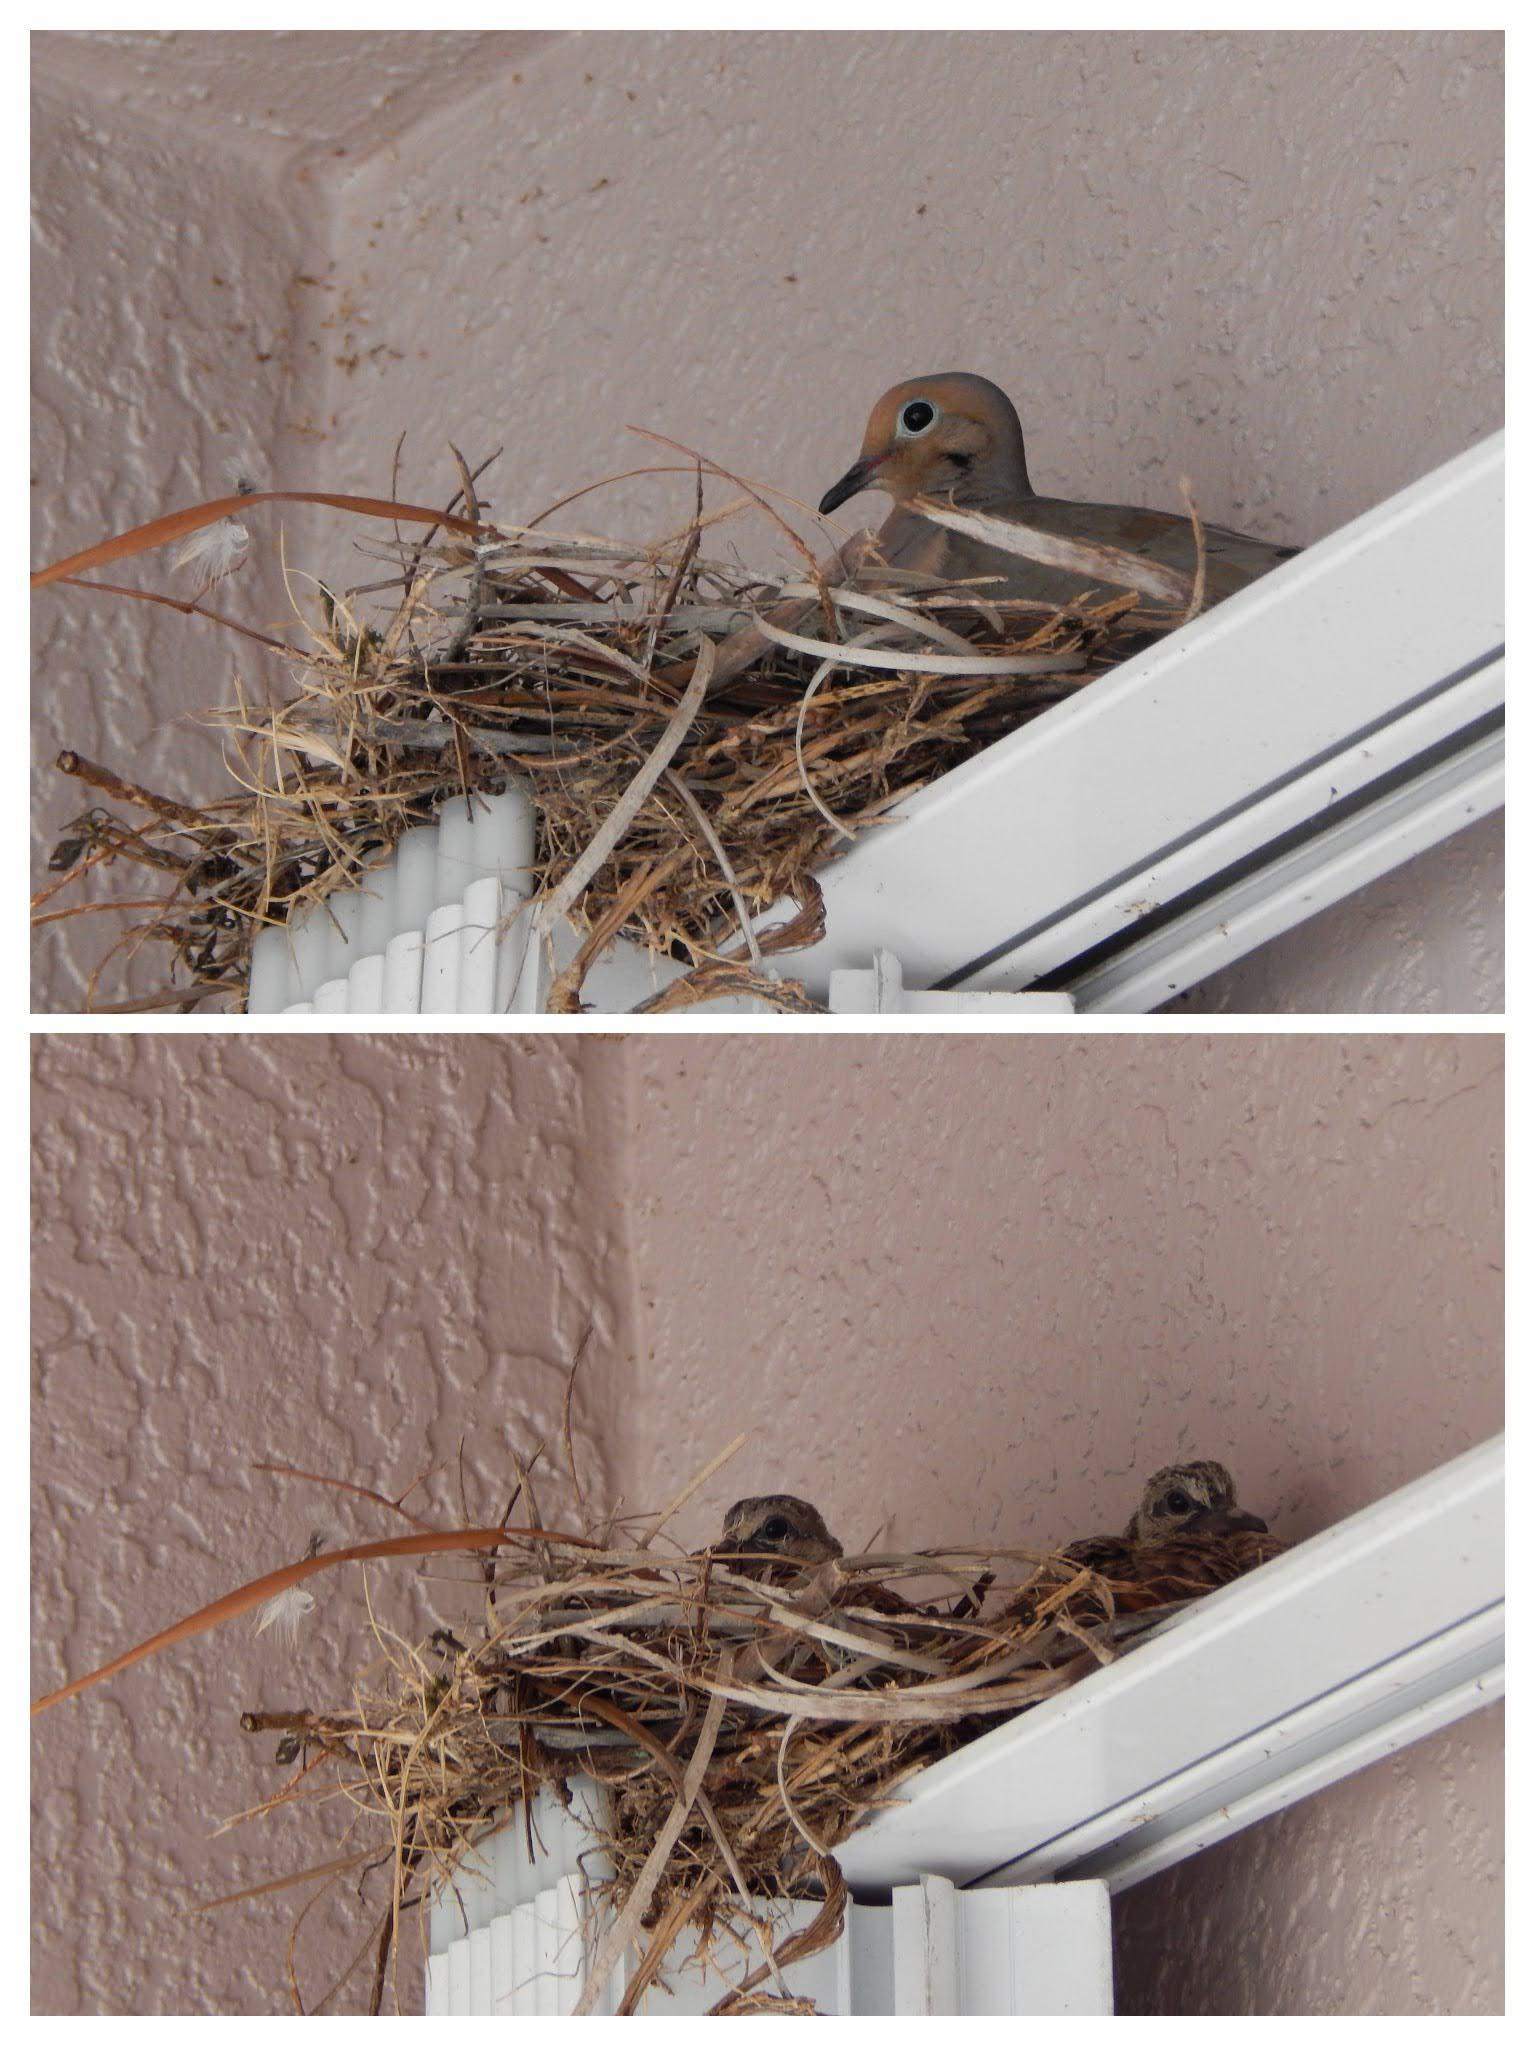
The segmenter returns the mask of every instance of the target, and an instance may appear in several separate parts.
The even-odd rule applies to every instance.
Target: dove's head
[[[955,372],[913,379],[894,386],[878,400],[870,416],[859,460],[824,496],[818,508],[825,515],[866,488],[883,489],[899,503],[923,494],[982,509],[1032,494],[1026,467],[1022,430],[1013,404],[999,387],[978,375]]]
[[[831,1535],[815,1506],[793,1495],[762,1495],[739,1500],[727,1510],[717,1550],[783,1558],[812,1566],[842,1556],[842,1545]],[[743,1574],[751,1574],[749,1566],[742,1566]]]
[[[1140,1544],[1189,1533],[1225,1533],[1241,1530],[1267,1533],[1266,1522],[1237,1506],[1234,1482],[1225,1465],[1211,1459],[1177,1464],[1158,1471],[1147,1481],[1139,1507],[1126,1530],[1127,1537]]]

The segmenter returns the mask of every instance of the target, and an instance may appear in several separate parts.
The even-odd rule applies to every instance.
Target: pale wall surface
[[[1120,2013],[1238,2016],[1290,2013],[1398,2016],[1501,2013],[1503,2006],[1503,1710],[1501,1703],[1116,1899],[1116,1986]]]
[[[338,280],[395,348],[335,394],[351,480],[377,479],[402,423],[413,427],[406,477],[442,478],[444,444],[506,446],[497,503],[515,512],[644,457],[625,425],[654,426],[814,500],[854,457],[870,401],[896,377],[956,364],[990,374],[1018,397],[1038,488],[1171,504],[1186,470],[1208,515],[1287,540],[1312,540],[1473,442],[1499,421],[1500,40],[1494,35],[1051,34],[649,34],[564,37],[514,74],[491,75],[383,157],[346,167],[336,187]]]
[[[345,38],[228,36],[44,37],[39,194],[44,216],[80,215],[39,280],[40,384],[61,419],[41,463],[50,513],[38,552],[65,548],[203,486],[228,447],[254,445],[276,482],[379,489],[404,427],[403,489],[437,502],[452,486],[449,439],[473,458],[505,445],[491,492],[498,512],[523,517],[581,485],[657,458],[625,426],[657,428],[814,502],[854,455],[870,400],[895,377],[958,364],[994,376],[1017,396],[1042,490],[1172,504],[1186,472],[1207,515],[1285,540],[1311,541],[1487,433],[1500,419],[1501,40],[1494,34],[676,34],[357,38],[351,91]],[[205,786],[213,760],[169,720],[227,694],[233,644],[179,620],[156,626],[149,678],[135,637],[105,661],[79,598],[42,597],[50,677],[42,756],[97,729],[124,771]],[[1214,991],[1209,1005],[1293,1007],[1292,958],[1318,1007],[1431,1006],[1497,1007],[1497,971],[1441,942],[1468,880],[1466,858],[1449,850],[1415,863],[1407,919],[1430,955],[1409,975],[1388,918],[1341,911],[1343,937],[1313,963],[1303,938]],[[681,503],[675,481],[623,486],[566,515],[651,531]],[[209,368],[198,390],[167,370],[160,269],[174,269],[179,350],[198,344]],[[75,1006],[83,949],[53,936],[39,1001]],[[348,534],[333,526],[313,561],[342,582],[358,574]],[[766,523],[741,546],[771,569],[784,544]],[[252,373],[248,335],[276,333],[281,352]],[[1480,861],[1470,877],[1484,925],[1495,869]],[[71,808],[44,782],[45,841]],[[240,602],[282,614],[250,569]],[[85,375],[70,370],[74,335],[87,341]],[[252,167],[224,166],[230,132]]]
[[[48,561],[177,506],[231,493],[237,469],[266,484],[285,464],[312,426],[309,376],[292,334],[313,224],[262,168],[190,136],[145,128],[136,108],[107,107],[50,80],[41,66],[34,111],[34,325],[33,563]],[[34,875],[43,880],[47,856],[63,827],[102,798],[53,768],[66,746],[141,783],[187,800],[224,793],[217,743],[192,715],[231,698],[235,674],[258,696],[270,680],[253,645],[152,605],[52,588],[34,598]],[[34,1008],[78,1009],[85,979],[127,920],[113,913],[52,925],[34,945]],[[268,629],[287,609],[269,551],[211,601]],[[99,579],[196,597],[197,576],[173,573],[164,554]],[[165,961],[146,959],[126,985],[141,995],[165,985]],[[114,874],[110,890],[69,891],[66,902],[146,893]]]
[[[623,1213],[609,1193],[623,1133],[614,1047],[543,1039],[212,1039],[201,1036],[37,1041],[33,1692],[48,1688],[250,1577],[300,1556],[311,1529],[326,1528],[330,1547],[410,1531],[402,1520],[337,1492],[251,1471],[271,1459],[398,1494],[431,1465],[439,1472],[409,1503],[441,1524],[458,1518],[458,1456],[472,1515],[499,1519],[513,1480],[512,1451],[559,1440],[565,1368],[590,1323],[575,1437],[589,1487],[607,1487],[610,1417],[624,1400],[634,1336]],[[242,1736],[237,1714],[339,1696],[370,1652],[356,1572],[328,1587],[296,1650],[254,1640],[247,1621],[140,1670],[39,1722],[34,1750],[34,2010],[93,2013],[284,2011],[286,1936],[306,1889],[196,1917],[189,1907],[332,1858],[340,1823],[332,1814],[210,1839],[215,1824],[275,1790],[274,1736]],[[341,1904],[312,1913],[300,1949],[300,1978],[313,1999],[358,1947],[364,1922]],[[369,1574],[382,1610],[411,1634],[454,1599],[407,1564]],[[546,1477],[540,1503],[564,1515],[569,1499]],[[360,2009],[367,1967],[338,2005]]]
[[[394,1489],[440,1458],[429,1510],[454,1512],[460,1439],[472,1505],[506,1481],[512,1447],[557,1429],[561,1366],[592,1319],[576,1428],[590,1489],[652,1507],[742,1428],[753,1438],[678,1531],[703,1537],[739,1492],[788,1485],[816,1496],[846,1541],[1045,1540],[1122,1522],[1141,1473],[1185,1451],[1226,1457],[1279,1531],[1301,1537],[1456,1453],[1500,1426],[1498,1039],[609,1039],[41,1040],[38,1053],[33,1686],[39,1691],[301,1548],[312,1526],[362,1540],[386,1518],[362,1503],[249,1472],[262,1456]],[[34,1743],[34,2005],[47,2011],[279,2011],[290,1895],[197,1918],[186,1907],[327,1857],[324,1825],[207,1839],[212,1823],[274,1787],[268,1747],[234,1731],[237,1711],[332,1696],[363,1642],[355,1586],[337,1583],[296,1652],[256,1648],[242,1626],[139,1669],[39,1722]],[[1148,1887],[1126,1907],[1120,1961],[1126,2005],[1163,2011],[1489,2010],[1498,2000],[1497,1740],[1490,1717],[1451,1732]],[[453,1594],[375,1571],[381,1606],[406,1629]],[[311,1922],[305,1980],[359,1928],[338,1912]],[[1172,1937],[1178,1905],[1205,1913],[1196,1935]]]
[[[1500,1037],[1109,1036],[635,1040],[630,1046],[629,1197],[651,1391],[624,1439],[616,1482],[632,1498],[665,1484],[654,1471],[684,1422],[704,1455],[748,1427],[755,1437],[681,1531],[690,1540],[738,1493],[783,1488],[833,1502],[848,1546],[867,1546],[885,1522],[895,1544],[956,1540],[955,1502],[978,1540],[1039,1539],[1124,1523],[1142,1474],[1185,1453],[1226,1457],[1279,1532],[1305,1536],[1456,1454],[1501,1426]]]

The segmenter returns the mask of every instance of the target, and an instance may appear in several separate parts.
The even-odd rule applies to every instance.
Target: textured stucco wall
[[[322,487],[334,425],[326,390],[355,346],[345,303],[331,282],[331,183],[356,149],[387,147],[427,111],[460,94],[462,70],[537,49],[548,36],[494,33],[136,32],[33,35],[33,562],[47,561],[176,506],[229,493],[237,472],[264,486]],[[39,874],[62,827],[98,799],[51,766],[64,746],[172,796],[201,801],[228,792],[216,739],[198,719],[242,689],[258,697],[283,686],[282,670],[250,643],[154,607],[50,589],[36,601],[34,871]],[[282,530],[293,565],[312,570],[323,524],[292,506],[252,514],[253,547],[245,567],[206,599],[212,607],[272,631],[292,617],[276,544]],[[33,1004],[37,1009],[77,1009],[87,976],[124,920],[112,914],[50,925],[35,947]],[[165,550],[100,578],[195,598],[196,571],[175,571]],[[109,994],[149,995],[165,983],[165,961],[151,952],[135,961]],[[70,902],[143,892],[88,883]],[[353,558],[335,549],[336,573],[348,576]]]
[[[433,1465],[421,1510],[441,1522],[457,1516],[460,1445],[470,1513],[497,1519],[512,1481],[511,1451],[559,1441],[564,1368],[590,1321],[575,1431],[587,1488],[603,1491],[632,1332],[622,1208],[611,1196],[623,1126],[612,1047],[539,1040],[157,1038],[37,1040],[35,1361],[33,1399],[35,1691],[48,1688],[245,1579],[300,1555],[311,1528],[327,1528],[331,1546],[409,1530],[367,1502],[250,1470],[266,1458],[398,1493]],[[34,1754],[34,2010],[57,2012],[283,2011],[285,1939],[304,1889],[198,1917],[191,1906],[334,1857],[337,1815],[210,1839],[215,1824],[272,1792],[274,1737],[243,1737],[236,1715],[344,1694],[343,1677],[369,1659],[359,1580],[351,1571],[327,1589],[296,1650],[256,1642],[244,1621],[38,1722]],[[361,1937],[357,1913],[338,1903],[311,1914],[300,1949],[301,1978],[314,1998]],[[409,1631],[455,1596],[404,1565],[371,1574],[382,1610]],[[539,1503],[567,1512],[560,1482],[544,1477]],[[338,2006],[359,2009],[367,1968]]]
[[[131,221],[85,219],[76,260],[38,274],[43,389],[63,377],[59,321],[91,335],[107,362],[87,383],[96,431],[76,450],[65,495],[52,451],[42,469],[54,517],[40,549],[67,546],[205,479],[215,449],[177,386],[142,428],[160,451],[146,462],[114,389],[158,390],[164,345],[148,286],[126,258],[147,240],[164,264],[190,187],[200,195],[174,266],[185,328],[207,342],[212,389],[283,481],[379,488],[403,427],[406,494],[450,490],[449,439],[472,455],[507,448],[487,488],[501,513],[526,516],[574,487],[657,458],[625,425],[658,428],[814,502],[852,457],[871,398],[899,374],[963,364],[996,377],[1018,396],[1041,489],[1172,504],[1187,472],[1208,515],[1287,540],[1312,540],[1488,432],[1500,419],[1500,40],[1495,34],[1046,34],[581,34],[548,38],[418,35],[407,52],[354,37],[357,92],[346,91],[346,38],[302,37],[272,58],[255,35],[43,38],[70,99],[45,122],[38,185],[45,211],[96,206],[72,174],[80,151],[132,181]],[[119,765],[178,779],[166,749],[191,739],[147,732],[196,700],[184,646],[226,677],[232,653],[205,628],[166,622],[149,683],[132,639],[95,679]],[[1393,931],[1365,915],[1306,972],[1318,1007],[1368,1007],[1376,995],[1427,1008],[1457,975],[1464,1008],[1497,1006],[1496,970],[1459,952],[1402,974]],[[622,486],[567,516],[642,531],[680,504],[676,480]],[[1437,934],[1465,884],[1465,860],[1432,853],[1414,866],[1411,929]],[[1288,1008],[1291,948],[1212,996]],[[54,936],[42,1000],[73,1006],[80,952]],[[284,333],[285,354],[253,379],[233,322]],[[94,639],[59,621],[52,666],[99,669]],[[223,118],[268,172],[232,181],[222,161]],[[316,560],[344,580],[354,558],[335,527]],[[740,544],[771,567],[784,544],[766,523]],[[95,289],[96,252],[117,249],[111,294]],[[237,306],[207,278],[233,271]]]
[[[676,1439],[699,1457],[748,1428],[752,1442],[716,1481],[685,1534],[704,1535],[728,1498],[753,1489],[800,1489],[818,1500],[848,1545],[1044,1540],[1122,1524],[1140,1475],[1183,1453],[1223,1456],[1279,1533],[1306,1536],[1485,1437],[1501,1426],[1500,1039],[1251,1037],[1051,1039],[640,1042],[631,1047],[635,1253],[646,1328],[644,1426],[626,1432],[619,1483],[631,1497],[657,1488]],[[1500,1721],[1486,1713],[1143,1887],[1119,1915],[1118,1966],[1124,2008],[1166,2013],[1490,2011],[1501,2007]]]
[[[1275,2014],[1417,2016],[1500,2014],[1503,2008],[1503,1707],[1492,1707],[1127,1893],[1116,1902],[1116,1991],[1121,2015],[1242,2016]]]
[[[860,1544],[887,1518],[895,1541],[946,1539],[960,1474],[962,1511],[981,1539],[1039,1537],[1124,1520],[1139,1473],[1184,1451],[1229,1456],[1281,1530],[1306,1535],[1444,1460],[1499,1426],[1499,1037],[1119,1036],[639,1040],[631,1045],[635,1241],[652,1391],[624,1442],[620,1488],[634,1497],[681,1421],[707,1447],[751,1426],[755,1441],[698,1507],[701,1525],[726,1497],[773,1481],[837,1500]]]
[[[1499,1042],[1491,1038],[1257,1038],[500,1040],[488,1038],[42,1039],[36,1056],[35,1691],[300,1549],[311,1526],[360,1539],[380,1528],[372,1509],[248,1471],[263,1455],[390,1488],[445,1459],[428,1497],[453,1512],[460,1439],[473,1503],[504,1482],[513,1444],[557,1429],[561,1363],[594,1321],[577,1416],[587,1480],[639,1508],[658,1502],[741,1428],[752,1438],[678,1532],[700,1537],[737,1492],[781,1484],[816,1495],[848,1540],[1043,1539],[1121,1521],[1139,1473],[1185,1450],[1226,1456],[1280,1531],[1302,1536],[1451,1456],[1499,1426]],[[243,1626],[156,1661],[38,1723],[34,1745],[34,2005],[48,2011],[276,2011],[292,1895],[197,1918],[186,1907],[328,1857],[324,1824],[208,1840],[211,1824],[273,1786],[267,1748],[234,1731],[239,1709],[323,1699],[363,1641],[354,1587],[336,1588],[295,1653],[257,1650]],[[1126,2006],[1157,2010],[1489,2010],[1498,2002],[1496,1722],[1483,1716],[1148,1887],[1124,1907],[1119,1969]],[[406,1627],[453,1595],[394,1572],[375,1580]],[[305,1982],[358,1931],[340,1908],[311,1920]]]
[[[554,36],[549,32],[400,30],[370,29],[364,33],[326,30],[196,31],[39,31],[31,38],[34,67],[56,89],[129,113],[135,121],[215,145],[220,154],[234,150],[272,175],[392,148],[423,116],[462,98],[466,82],[489,67],[525,61]]]
[[[313,365],[294,343],[318,225],[311,206],[274,186],[267,163],[189,132],[145,126],[136,106],[105,106],[40,62],[34,113],[34,330],[33,562],[50,560],[179,505],[230,493],[238,470],[265,484],[293,464],[306,474],[315,405]],[[255,646],[155,606],[50,589],[34,600],[34,872],[39,875],[61,828],[101,798],[53,769],[65,746],[148,786],[194,799],[225,792],[217,742],[192,717],[231,698],[235,672],[259,696],[270,682]],[[126,919],[110,913],[52,925],[35,944],[34,1007],[78,1009],[84,981]],[[251,623],[268,627],[288,612],[272,551],[264,551],[208,601]],[[174,572],[165,553],[99,579],[196,597],[196,574]],[[164,961],[146,958],[128,978],[128,992],[146,995],[166,983]],[[145,893],[114,876],[110,892],[90,885],[66,902]]]
[[[1209,514],[1292,540],[1313,539],[1473,441],[1499,419],[1499,40],[1495,35],[1049,34],[616,34],[562,38],[516,74],[493,76],[404,139],[397,157],[350,164],[337,185],[337,253],[356,299],[402,351],[353,379],[337,400],[355,477],[371,476],[409,420],[418,475],[440,475],[443,443],[509,445],[498,482],[503,508],[533,504],[638,456],[624,424],[656,425],[814,500],[853,456],[870,401],[896,375],[960,364],[996,377],[1019,397],[1039,488],[1172,503],[1187,470]]]

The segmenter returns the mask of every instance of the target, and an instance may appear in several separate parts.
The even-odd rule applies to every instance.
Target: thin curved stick
[[[1193,532],[1196,554],[1196,567],[1188,604],[1180,623],[1187,624],[1204,609],[1207,579],[1207,551],[1203,523],[1194,501],[1192,481],[1187,477],[1180,477],[1180,490]]]
[[[231,1620],[324,1570],[343,1563],[495,1548],[516,1539],[555,1539],[584,1549],[599,1546],[588,1539],[535,1528],[484,1527],[443,1530],[381,1540],[315,1556],[271,1572],[236,1589],[96,1668],[32,1702],[33,1716],[161,1651]]]
[[[842,663],[834,654],[818,667],[798,706],[794,735],[795,760],[801,784],[812,805],[840,837],[851,844],[856,835],[835,816],[813,787],[808,774],[803,751],[803,736],[805,720],[810,702],[828,675]]]
[[[589,1970],[572,2015],[590,2015],[619,1958],[638,1929],[675,1844],[700,1793],[704,1777],[723,1720],[724,1698],[717,1694],[711,1698],[672,1807],[653,1844],[623,1908],[607,1932]],[[727,1677],[733,1666],[732,1652],[727,1649],[720,1659],[720,1670]]]
[[[291,643],[245,625],[196,601],[178,599],[168,594],[95,581],[76,575],[67,575],[56,579],[69,586],[162,605],[188,615],[206,619],[269,648],[291,656],[301,651]]]
[[[820,572],[820,565],[813,552],[782,515],[775,510],[749,481],[687,445],[655,431],[631,425],[628,430],[686,455],[700,467],[746,492],[759,507],[780,529],[810,567],[813,576]],[[809,506],[800,506],[808,512]]]
[[[723,844],[696,796],[677,772],[668,767],[662,777],[678,796],[705,840],[720,869],[730,893],[746,948],[754,966],[759,971],[768,971],[738,880]]]
[[[456,533],[478,538],[497,531],[484,523],[430,508],[380,498],[314,491],[263,491],[209,501],[167,514],[52,563],[31,574],[32,588],[74,577],[83,570],[130,557],[183,537],[262,502],[311,503],[373,517],[442,526]]]
[[[958,656],[890,649],[873,650],[855,642],[835,643],[790,632],[772,624],[766,616],[756,615],[754,627],[779,646],[813,656],[834,655],[849,666],[937,675],[1012,676],[1050,675],[1077,671],[1086,664],[1080,655]]]

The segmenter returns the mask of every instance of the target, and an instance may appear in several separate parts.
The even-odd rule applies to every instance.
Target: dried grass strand
[[[583,2015],[591,2013],[622,1953],[632,1941],[697,1796],[724,1718],[725,1699],[722,1695],[712,1698],[674,1805],[658,1833],[629,1896],[598,1951],[572,2014]],[[731,1653],[727,1650],[721,1660],[722,1670],[731,1666]]]

